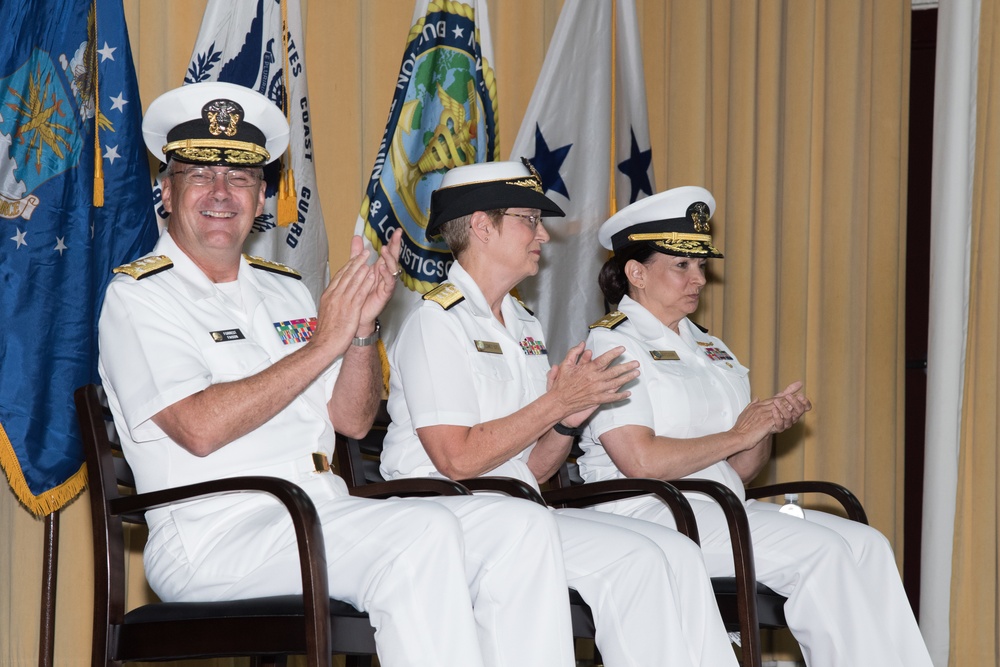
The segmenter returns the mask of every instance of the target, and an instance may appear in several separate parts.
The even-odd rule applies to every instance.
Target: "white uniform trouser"
[[[529,503],[509,503],[507,499],[464,496],[442,498],[377,500],[340,496],[316,502],[325,537],[331,595],[367,612],[376,634],[379,661],[384,667],[421,666],[460,667],[568,667],[574,663],[567,588],[555,523],[549,510]],[[284,509],[270,503],[235,526],[211,549],[215,557],[188,562],[177,538],[157,537],[164,547],[146,555],[149,580],[166,581],[167,599],[235,599],[301,592],[301,578],[293,532]]]
[[[890,546],[882,534],[868,526],[826,513],[806,510],[805,520],[778,512],[779,504],[749,500],[746,505],[753,545],[757,580],[788,598],[784,609],[789,628],[800,645],[808,667],[931,667],[930,659],[902,586]],[[714,502],[691,498],[699,529],[702,548],[710,576],[734,576],[734,567],[728,530],[723,513]],[[672,515],[659,501],[652,501],[627,512],[629,516],[673,527]]]
[[[667,666],[724,667],[738,664],[719,613],[701,552],[693,542],[674,530],[646,522],[585,509],[554,510],[562,541],[563,553],[569,586],[578,591],[593,611],[596,629],[596,642],[607,667],[633,666],[638,667]]]

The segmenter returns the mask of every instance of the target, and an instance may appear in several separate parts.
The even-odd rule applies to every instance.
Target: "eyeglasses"
[[[169,175],[180,175],[187,184],[199,187],[214,185],[217,176],[224,175],[229,186],[242,188],[251,187],[259,182],[260,178],[257,174],[245,169],[234,169],[223,172],[218,172],[206,167],[195,167],[190,169],[173,171]]]
[[[531,230],[535,230],[543,217],[540,215],[531,215],[527,214],[511,213],[505,210],[503,215],[524,219]]]

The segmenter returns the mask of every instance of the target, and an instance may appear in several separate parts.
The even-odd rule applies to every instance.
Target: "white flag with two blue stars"
[[[616,210],[654,192],[642,58],[634,0],[619,0],[615,3],[566,0],[510,158],[528,157],[541,175],[546,194],[567,212],[566,218],[551,218],[544,221],[552,240],[544,247],[540,274],[523,282],[518,288],[521,297],[537,313],[547,335],[546,343],[552,363],[560,362],[569,348],[586,338],[587,326],[605,312],[603,297],[597,285],[597,275],[608,254],[597,241],[598,227]],[[615,175],[615,201],[613,210],[610,192],[612,168]],[[612,65],[617,72],[612,96]],[[612,97],[617,103],[613,120],[611,107]]]

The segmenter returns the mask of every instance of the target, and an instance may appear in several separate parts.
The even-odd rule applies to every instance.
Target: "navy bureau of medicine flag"
[[[394,229],[404,233],[400,260],[404,289],[397,289],[381,318],[383,339],[389,342],[411,308],[418,304],[421,296],[444,280],[453,258],[443,240],[429,241],[425,235],[432,191],[437,188],[445,172],[454,167],[499,159],[498,126],[498,102],[491,41],[485,0],[418,0],[409,32],[383,138],[365,192],[355,232],[365,238],[366,246],[378,251]]]
[[[58,510],[84,488],[83,455],[72,396],[76,387],[97,381],[97,321],[105,288],[115,266],[135,259],[154,246],[158,230],[150,207],[151,193],[148,160],[140,132],[141,108],[121,1],[5,0],[0,5],[0,21],[6,36],[0,47],[0,312],[4,321],[0,341],[0,462],[17,497],[32,512],[40,516]]]

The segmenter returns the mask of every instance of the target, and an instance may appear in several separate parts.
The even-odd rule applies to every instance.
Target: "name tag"
[[[650,350],[651,357],[656,361],[679,361],[680,358],[676,351],[670,350]]]
[[[477,350],[482,353],[497,354],[502,354],[502,348],[498,342],[475,340],[474,342]]]
[[[224,342],[245,339],[244,334],[238,329],[232,329],[228,330],[216,331],[209,332],[215,342]]]

